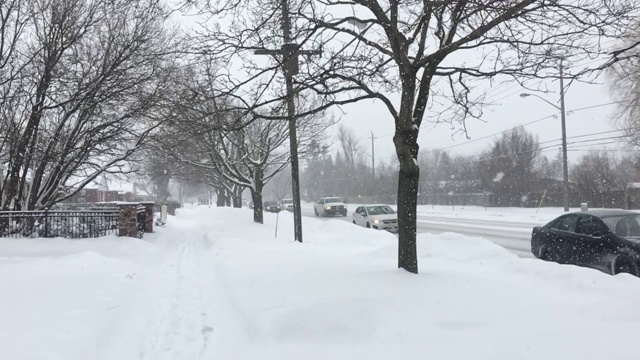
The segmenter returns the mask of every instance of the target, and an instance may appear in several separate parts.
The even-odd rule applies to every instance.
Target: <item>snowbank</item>
[[[485,240],[452,234],[419,236],[420,275],[414,276],[395,269],[396,238],[390,234],[359,228],[340,220],[328,221],[304,218],[305,244],[292,243],[291,214],[283,213],[279,219],[279,239],[274,238],[275,215],[267,214],[265,226],[251,224],[249,214],[214,209],[212,213],[203,209],[189,217],[211,216],[202,230],[217,234],[212,250],[216,260],[212,272],[214,336],[209,346],[211,355],[223,359],[387,359],[391,358],[494,359],[600,359],[604,357],[619,359],[636,359],[635,330],[640,324],[635,302],[640,294],[640,282],[629,275],[613,277],[592,270],[522,259]]]
[[[564,208],[544,207],[539,209],[533,208],[519,208],[515,207],[503,208],[498,207],[494,208],[491,207],[487,208],[476,206],[444,206],[418,205],[418,216],[437,217],[453,218],[507,222],[515,222],[531,224],[543,224],[548,222],[563,214]],[[573,208],[569,211],[580,211],[580,208]]]
[[[303,218],[304,244],[293,242],[291,213],[265,214],[265,225],[253,224],[250,209],[184,208],[151,238],[153,245],[130,238],[133,250],[129,253],[118,239],[106,239],[98,247],[89,242],[64,242],[55,246],[69,248],[65,254],[41,250],[42,243],[25,244],[23,249],[5,250],[6,241],[0,242],[0,319],[0,349],[6,359],[280,359],[587,359],[638,359],[635,341],[640,322],[636,299],[640,298],[640,279],[628,275],[610,276],[593,270],[554,264],[532,259],[522,259],[483,239],[451,234],[419,235],[420,275],[413,275],[396,269],[397,240],[394,235],[354,226],[344,221]],[[275,238],[276,218],[279,230]]]
[[[62,239],[0,239],[0,357],[4,359],[96,359],[100,352],[101,344],[110,337],[119,320],[115,312],[120,307],[126,307],[144,273],[159,253],[155,246],[146,241],[130,238],[105,237],[98,239],[72,240]]]

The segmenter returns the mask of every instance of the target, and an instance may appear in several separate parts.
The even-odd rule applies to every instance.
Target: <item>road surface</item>
[[[439,234],[447,232],[457,233],[469,236],[481,237],[493,242],[505,248],[522,257],[534,257],[531,253],[530,243],[532,228],[539,224],[526,222],[512,222],[478,219],[467,219],[448,217],[431,217],[422,215],[418,215],[417,226],[418,233],[428,233]],[[319,219],[328,220],[332,220],[352,221],[351,213],[346,217],[316,217]],[[302,208],[302,216],[315,217],[312,208]]]

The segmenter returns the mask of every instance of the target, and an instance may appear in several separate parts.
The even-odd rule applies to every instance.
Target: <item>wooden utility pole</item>
[[[569,192],[568,170],[567,147],[566,124],[565,96],[564,81],[563,77],[564,75],[563,62],[561,58],[559,65],[560,79],[560,107],[561,115],[562,137],[563,168],[563,181],[564,203],[564,211],[568,213],[570,205]]]
[[[301,207],[299,176],[298,148],[296,126],[295,101],[295,95],[293,85],[293,76],[299,73],[298,59],[299,55],[321,55],[321,50],[300,50],[298,45],[293,42],[291,38],[291,30],[289,8],[288,0],[281,0],[282,8],[282,20],[283,44],[279,50],[260,49],[255,51],[255,54],[264,55],[282,56],[282,69],[285,77],[286,87],[287,114],[289,125],[290,151],[291,163],[293,208],[294,218],[294,235],[295,241],[302,242],[303,240],[302,234]]]

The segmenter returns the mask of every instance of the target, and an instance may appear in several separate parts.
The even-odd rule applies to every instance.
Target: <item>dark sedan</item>
[[[270,212],[274,212],[276,213],[281,211],[282,209],[281,204],[277,201],[264,201],[263,203],[263,207],[264,211]]]
[[[533,229],[531,244],[532,254],[538,258],[563,264],[570,264],[594,268],[610,274],[627,273],[639,276],[640,262],[640,214],[632,211],[616,210],[598,210],[565,214],[545,225]]]

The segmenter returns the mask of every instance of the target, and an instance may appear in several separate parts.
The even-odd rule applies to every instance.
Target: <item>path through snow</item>
[[[161,230],[163,240],[158,245],[163,248],[164,257],[155,268],[150,271],[141,282],[135,302],[123,311],[130,314],[115,330],[120,334],[105,348],[104,359],[113,360],[120,359],[165,360],[212,358],[208,353],[210,341],[214,328],[211,309],[213,305],[210,293],[212,289],[211,283],[214,265],[211,259],[212,243],[207,232],[201,230],[199,224],[194,221],[182,221],[177,224]]]

